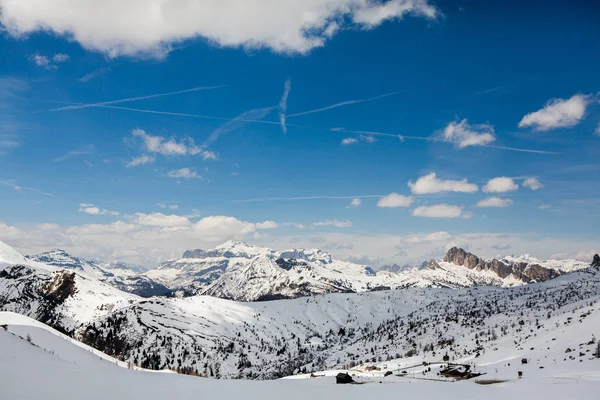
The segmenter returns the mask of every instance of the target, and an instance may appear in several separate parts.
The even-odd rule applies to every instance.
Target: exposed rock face
[[[446,254],[443,261],[457,265],[463,266],[470,269],[480,271],[491,271],[503,279],[507,278],[511,276],[515,279],[527,283],[547,281],[561,275],[561,271],[536,264],[532,264],[524,262],[519,262],[510,264],[506,264],[496,259],[488,261],[479,258],[473,254],[465,251],[464,249],[453,247]],[[426,268],[433,269],[440,266],[435,261],[431,261]]]

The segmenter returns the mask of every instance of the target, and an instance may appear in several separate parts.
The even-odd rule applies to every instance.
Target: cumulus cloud
[[[489,197],[487,198],[479,201],[476,206],[481,208],[496,207],[507,207],[513,204],[513,200],[509,199],[506,199],[498,197]]]
[[[578,124],[583,119],[587,107],[591,99],[590,95],[577,94],[568,99],[562,99],[558,98],[548,101],[542,109],[525,115],[519,123],[519,128],[532,127],[537,131],[546,131],[559,128],[572,127]]]
[[[107,215],[105,214],[116,216],[120,215],[120,212],[104,209],[102,209],[92,204],[84,203],[80,203],[78,211],[81,212],[91,215]]]
[[[149,214],[139,213],[135,213],[135,214],[127,216],[130,222],[141,225],[148,226],[171,227],[189,226],[191,223],[187,217],[176,215],[166,215],[162,213],[153,213]]]
[[[359,141],[355,138],[348,137],[350,138],[344,138],[341,142],[342,145],[348,145],[357,143]]]
[[[392,193],[380,199],[377,204],[378,207],[387,208],[409,207],[413,203],[414,197],[401,195],[397,193]]]
[[[544,185],[540,183],[538,179],[536,178],[528,178],[523,182],[523,186],[535,191],[543,187]]]
[[[144,130],[137,128],[132,131],[133,138],[140,138],[143,151],[153,154],[159,154],[165,156],[191,156],[200,155],[205,160],[214,160],[217,158],[215,154],[207,149],[203,146],[197,146],[192,138],[188,137],[178,141],[173,138],[168,139],[162,136],[157,136],[146,133]],[[146,164],[151,163],[156,159],[153,155],[143,154],[131,160],[126,167],[133,167]]]
[[[419,178],[414,184],[411,180],[407,183],[413,194],[429,194],[451,192],[472,193],[478,191],[478,186],[475,184],[469,183],[467,179],[459,180],[442,180],[437,178],[436,173],[433,172]]]
[[[181,168],[181,169],[169,171],[166,176],[173,178],[192,179],[202,179],[202,177],[197,174],[197,172],[189,168]]]
[[[497,177],[488,181],[488,183],[484,186],[483,186],[482,190],[487,193],[502,193],[507,192],[514,191],[518,190],[519,186],[514,182],[512,178],[506,177]]]
[[[360,206],[362,202],[360,198],[353,198],[350,203],[347,207],[348,208],[354,207],[358,207]]]
[[[445,204],[437,204],[439,205],[425,206],[421,206],[416,208],[412,211],[412,215],[415,216],[433,218],[457,218],[461,217],[462,213],[462,207],[458,206],[451,205]]]
[[[352,222],[348,221],[343,221],[337,220],[333,219],[335,220],[329,220],[321,221],[313,223],[314,226],[321,227],[328,226],[332,226],[340,228],[345,228],[352,227]]]
[[[481,124],[469,125],[467,119],[464,119],[459,122],[450,122],[442,132],[441,139],[446,142],[451,143],[456,147],[460,149],[471,146],[480,146],[487,145],[495,141],[494,127],[488,124]]]
[[[392,0],[376,1],[354,0],[230,0],[226,1],[200,0],[195,1],[181,0],[164,1],[160,0],[105,0],[101,2],[72,0],[0,0],[0,22],[12,36],[18,37],[37,31],[50,31],[77,41],[85,48],[106,53],[110,56],[149,54],[161,58],[169,51],[173,43],[200,37],[220,46],[258,48],[269,48],[276,52],[291,53],[306,53],[312,49],[324,46],[327,39],[346,27],[373,28],[388,20],[397,20],[407,15],[433,20],[441,13],[426,0]]]
[[[238,237],[254,233],[256,229],[256,225],[252,223],[238,220],[237,218],[229,216],[209,216],[200,220],[193,225],[193,230],[198,233],[210,238]]]

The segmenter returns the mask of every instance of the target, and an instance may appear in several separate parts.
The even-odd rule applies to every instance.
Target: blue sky
[[[483,256],[527,252],[546,258],[557,253],[585,258],[595,250],[599,212],[600,136],[598,6],[584,1],[574,8],[569,2],[529,2],[525,5],[492,2],[319,0],[282,3],[232,2],[238,14],[214,1],[154,3],[162,18],[142,13],[147,2],[134,0],[127,11],[112,0],[102,9],[70,2],[0,0],[0,235],[0,239],[27,253],[58,246],[86,256],[123,259],[150,265],[192,247],[205,247],[233,238],[271,247],[322,247],[341,258],[373,264],[413,262],[440,255],[450,245],[459,244]]]

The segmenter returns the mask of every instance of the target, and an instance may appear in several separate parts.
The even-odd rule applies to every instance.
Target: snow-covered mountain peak
[[[332,262],[332,255],[319,249],[298,249],[294,248],[292,249],[284,250],[278,255],[282,258],[289,258],[300,259],[311,262],[319,262],[323,264],[328,264]]]
[[[0,241],[0,264],[12,264],[10,265],[19,264],[27,264],[27,261],[23,255],[22,255],[13,248],[4,243]]]

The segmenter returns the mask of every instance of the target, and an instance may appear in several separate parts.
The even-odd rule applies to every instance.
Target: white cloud
[[[61,156],[54,159],[53,161],[57,163],[59,163],[71,158],[79,156],[89,155],[94,154],[96,150],[94,145],[85,145],[76,149],[68,151],[68,152]]]
[[[482,187],[482,190],[487,193],[501,193],[518,190],[519,186],[514,182],[512,178],[506,177],[497,177],[488,181],[486,185]]]
[[[462,213],[462,207],[445,204],[437,204],[439,205],[425,206],[421,206],[416,208],[412,211],[412,215],[416,216],[434,218],[457,218],[461,217]]]
[[[279,106],[280,110],[279,114],[281,127],[284,134],[288,133],[287,132],[286,119],[287,103],[289,94],[291,90],[291,80],[287,79],[284,84],[284,90]]]
[[[586,108],[590,101],[591,96],[581,94],[577,94],[568,99],[560,99],[558,98],[548,101],[542,109],[525,115],[518,125],[521,128],[532,127],[537,131],[546,131],[559,128],[576,126],[583,118],[585,114]]]
[[[234,238],[244,236],[255,232],[256,228],[255,224],[249,222],[241,221],[234,217],[226,216],[209,216],[200,220],[193,225],[194,232],[198,233],[202,236],[217,239]]]
[[[340,228],[345,228],[352,227],[352,223],[349,221],[345,221],[335,220],[336,219],[332,220],[321,221],[313,223],[313,225],[318,227],[329,226],[334,226]]]
[[[594,132],[594,133],[596,136],[600,136],[600,122],[599,122]]]
[[[378,207],[387,208],[409,207],[413,203],[414,197],[401,195],[397,193],[392,193],[380,199],[377,204]]]
[[[357,143],[359,140],[365,142],[370,143],[374,143],[378,140],[373,136],[375,135],[367,133],[365,134],[360,134],[357,138],[353,138],[349,137],[342,140],[341,143],[343,145],[348,145]]]
[[[51,65],[51,63],[47,56],[42,55],[38,54],[34,54],[36,55],[31,56],[31,60],[38,66],[47,69],[51,69],[56,68],[55,66]],[[1,20],[1,15],[0,18]]]
[[[469,125],[467,119],[464,119],[459,122],[450,122],[443,131],[441,137],[443,141],[451,143],[457,148],[463,148],[471,146],[484,146],[495,141],[494,127],[488,124]]]
[[[487,198],[479,201],[476,206],[481,208],[496,207],[507,207],[513,204],[513,200],[509,199],[505,199],[497,197],[489,197]]]
[[[345,27],[373,28],[388,20],[397,20],[408,14],[433,20],[441,14],[425,0],[394,0],[382,1],[348,0],[233,0],[225,1],[203,0],[129,0],[125,3],[121,0],[88,1],[70,0],[0,0],[2,10],[0,21],[11,35],[17,37],[37,31],[50,31],[77,41],[85,48],[106,53],[110,56],[149,54],[162,58],[170,49],[172,44],[197,37],[202,37],[215,44],[228,47],[269,48],[276,52],[293,53],[305,53],[314,48],[324,46],[327,39]]]
[[[551,208],[551,205],[547,204],[541,204],[539,207],[539,209],[547,209]]]
[[[181,169],[169,171],[166,175],[172,178],[194,179],[202,179],[202,177],[197,174],[197,172],[189,168],[181,168]]]
[[[279,225],[274,221],[263,221],[265,222],[257,223],[256,225],[256,229],[275,229],[279,227]]]
[[[471,219],[475,215],[474,213],[470,211],[465,211],[467,212],[463,212],[461,218],[466,219]]]
[[[348,208],[354,207],[358,207],[360,206],[362,202],[360,198],[353,198],[350,203],[347,207]]]
[[[129,163],[127,163],[126,167],[130,168],[131,167],[135,167],[140,165],[144,165],[155,162],[155,157],[144,154],[138,157],[133,158]]]
[[[120,221],[109,224],[95,224],[75,226],[60,226],[49,223],[34,225],[12,226],[0,223],[0,240],[14,247],[24,254],[35,254],[53,248],[62,248],[79,257],[109,260],[120,260],[155,267],[161,262],[170,259],[180,258],[185,250],[197,248],[210,248],[230,239],[250,240],[251,244],[282,250],[290,248],[290,244],[297,248],[327,247],[336,259],[347,259],[358,254],[379,260],[375,266],[395,263],[416,265],[433,257],[443,256],[444,250],[453,244],[469,249],[481,258],[495,257],[499,251],[493,247],[500,243],[510,245],[511,253],[518,254],[529,253],[541,259],[551,258],[554,253],[576,254],[583,249],[593,249],[597,244],[594,238],[571,238],[561,235],[557,237],[507,232],[497,233],[466,233],[453,235],[446,232],[436,232],[404,235],[353,233],[347,231],[337,232],[324,232],[319,235],[325,240],[324,244],[316,244],[310,231],[295,230],[289,235],[265,235],[253,240],[252,235],[256,232],[253,223],[239,220],[233,217],[216,216],[207,218],[197,229],[193,225],[170,228],[166,227],[142,225]],[[399,253],[398,248],[402,248],[405,253]]]
[[[130,222],[140,225],[148,226],[169,227],[175,227],[188,226],[192,224],[187,217],[176,215],[167,215],[160,213],[154,213],[148,214],[140,213],[136,213],[127,217],[132,221]]]
[[[99,207],[95,206],[92,204],[84,203],[80,203],[78,211],[81,212],[92,215],[107,215],[105,214],[116,216],[120,215],[120,213],[116,211],[113,211],[105,209],[100,209]]]
[[[306,226],[304,224],[296,223],[283,223],[282,226],[286,227],[290,227],[300,229],[304,229]]]
[[[212,152],[207,150],[203,147],[196,146],[194,141],[192,138],[188,137],[182,140],[178,141],[173,138],[167,139],[161,136],[155,136],[147,133],[141,129],[137,128],[132,131],[133,136],[142,139],[142,149],[150,153],[166,156],[188,156],[201,155],[204,160],[212,160],[216,159],[216,155]]]
[[[56,63],[61,63],[66,62],[70,60],[70,56],[67,54],[62,53],[58,53],[53,56],[53,61]]]
[[[540,183],[538,179],[531,177],[533,178],[528,178],[523,182],[523,186],[535,191],[543,187],[544,185]]]
[[[467,179],[459,180],[441,180],[437,178],[436,173],[433,172],[419,178],[414,184],[411,180],[407,183],[413,194],[429,194],[451,192],[472,193],[478,191],[478,186],[475,184],[469,183]]]

